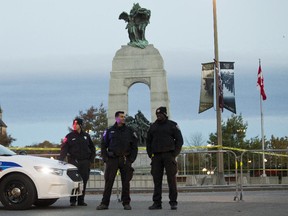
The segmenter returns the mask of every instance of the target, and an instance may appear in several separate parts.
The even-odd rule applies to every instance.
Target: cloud
[[[51,141],[58,140],[66,131],[67,124],[79,111],[104,102],[106,106],[108,102],[109,80],[113,58],[117,50],[128,43],[126,24],[117,18],[122,11],[130,11],[134,1],[99,1],[89,0],[85,1],[71,0],[26,0],[24,1],[4,1],[0,9],[0,69],[1,73],[0,86],[0,104],[4,111],[3,118],[8,126],[8,131],[18,139],[16,144],[42,141],[48,137]],[[259,58],[261,58],[268,100],[263,103],[264,116],[272,116],[267,121],[267,133],[284,134],[283,129],[287,123],[281,121],[281,126],[271,118],[286,118],[288,107],[288,96],[286,92],[288,68],[287,61],[287,39],[285,29],[287,18],[286,10],[288,1],[284,0],[275,2],[242,0],[243,1],[217,1],[219,56],[222,61],[235,61],[235,82],[237,111],[254,124],[254,118],[259,117],[259,92],[256,87],[256,80]],[[139,1],[141,6],[152,10],[152,16],[146,32],[146,38],[161,54],[164,60],[164,68],[167,73],[171,113],[171,118],[178,121],[186,136],[195,130],[206,134],[215,131],[215,111],[212,109],[199,115],[198,111],[200,90],[201,63],[213,61],[214,55],[212,1],[200,1],[182,0],[178,2],[159,0]],[[149,115],[149,92],[145,86],[133,92],[134,85],[129,93],[129,110],[132,115],[140,109]],[[231,114],[226,110],[223,114],[224,121]],[[57,135],[54,131],[53,122],[57,124]],[[248,135],[259,134],[256,129]],[[145,98],[140,103],[138,98]]]

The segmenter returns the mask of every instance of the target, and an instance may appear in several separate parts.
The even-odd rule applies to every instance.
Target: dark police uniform
[[[151,166],[151,173],[153,177],[154,187],[153,201],[155,205],[160,207],[162,202],[162,181],[165,167],[169,189],[169,193],[170,205],[177,206],[177,187],[176,182],[177,164],[175,158],[180,153],[183,143],[183,138],[180,130],[178,127],[176,122],[167,119],[162,122],[157,120],[150,126],[147,136],[147,144],[146,148],[148,156],[152,159]]]
[[[89,134],[82,131],[79,134],[77,131],[73,131],[66,135],[63,142],[61,147],[61,151],[59,160],[64,160],[67,155],[68,161],[68,163],[70,163],[76,166],[83,180],[83,193],[82,195],[78,197],[78,205],[80,205],[84,203],[85,192],[88,179],[89,179],[90,170],[90,166],[91,162],[94,162],[95,154],[95,148],[94,143],[93,143]],[[71,204],[76,202],[76,197],[70,197],[70,200]]]
[[[101,205],[109,206],[112,189],[113,185],[118,169],[120,170],[121,175],[122,187],[122,191],[121,198],[123,206],[129,204],[131,200],[130,195],[130,181],[132,178],[134,170],[131,165],[135,160],[137,156],[138,151],[137,142],[138,142],[136,134],[132,129],[124,124],[124,125],[118,128],[117,123],[116,123],[104,132],[103,137],[101,144],[101,154],[103,159],[106,164],[105,172],[104,176],[105,180],[105,186],[102,200]]]

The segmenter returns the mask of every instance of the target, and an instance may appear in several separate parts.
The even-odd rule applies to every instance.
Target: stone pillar
[[[108,107],[108,125],[114,124],[115,120],[114,115],[116,111],[121,110],[128,114],[128,91],[131,86],[136,83],[144,83],[149,87],[150,91],[151,119],[152,122],[156,120],[155,111],[159,106],[166,106],[168,111],[168,116],[170,113],[169,100],[166,73],[163,60],[159,52],[153,45],[149,45],[144,49],[142,49],[124,45],[116,53],[112,63],[112,72],[110,73],[110,77]]]

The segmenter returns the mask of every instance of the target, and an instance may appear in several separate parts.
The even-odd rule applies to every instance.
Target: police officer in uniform
[[[83,180],[83,188],[82,195],[77,197],[70,197],[70,206],[76,206],[76,202],[78,201],[78,206],[88,206],[84,201],[85,193],[87,182],[89,178],[90,172],[90,166],[91,162],[94,162],[95,154],[95,148],[94,144],[91,139],[90,135],[82,130],[83,120],[79,118],[75,118],[73,121],[73,131],[66,135],[62,142],[60,155],[59,160],[64,161],[67,155],[68,163],[75,165],[78,169],[79,173]]]
[[[176,180],[177,167],[177,163],[175,159],[180,152],[183,144],[183,138],[180,130],[176,122],[169,120],[167,115],[167,111],[166,107],[159,107],[156,111],[157,120],[151,125],[148,131],[147,138],[146,148],[149,158],[151,158],[151,173],[153,177],[154,186],[153,201],[153,205],[148,208],[151,210],[162,209],[162,182],[164,171],[164,167],[166,172],[169,189],[169,195],[171,210],[177,210],[177,194],[178,196]]]
[[[135,160],[137,156],[138,150],[137,143],[138,141],[136,133],[129,127],[125,125],[125,116],[123,111],[117,111],[115,114],[115,124],[104,132],[103,137],[101,144],[101,155],[106,165],[104,176],[105,180],[105,186],[102,201],[100,205],[95,209],[99,210],[103,210],[108,209],[109,204],[113,185],[118,169],[120,170],[122,185],[122,189],[121,200],[125,210],[131,210],[130,201],[131,201],[130,194],[130,182],[132,178],[134,170],[131,165]]]

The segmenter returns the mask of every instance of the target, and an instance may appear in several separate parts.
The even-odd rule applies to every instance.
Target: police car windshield
[[[9,156],[17,154],[16,153],[7,148],[0,144],[0,156]]]

